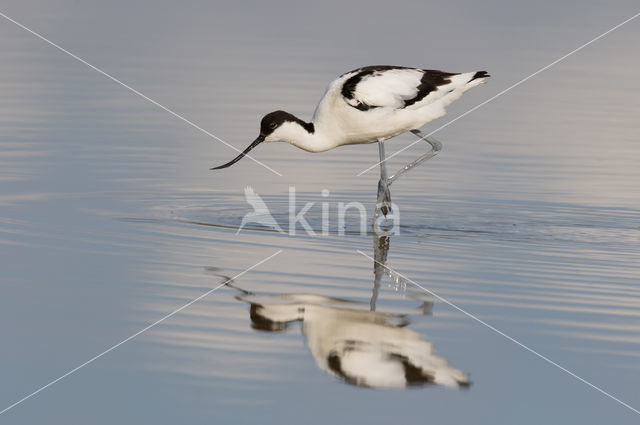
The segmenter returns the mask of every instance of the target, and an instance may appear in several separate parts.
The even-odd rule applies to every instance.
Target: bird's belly
[[[400,111],[405,113],[403,114],[395,110],[381,110],[377,111],[360,111],[350,114],[351,116],[341,122],[341,127],[343,134],[343,144],[352,144],[371,143],[389,139],[410,130],[421,127],[424,123],[416,115],[413,111]]]
[[[428,105],[422,107],[401,109],[384,107],[374,108],[364,111],[359,110],[346,103],[338,96],[330,96],[331,100],[323,99],[314,117],[314,121],[319,129],[327,137],[327,150],[340,145],[374,143],[379,141],[386,140],[411,130],[420,128],[430,121],[444,115],[444,107],[439,103]]]

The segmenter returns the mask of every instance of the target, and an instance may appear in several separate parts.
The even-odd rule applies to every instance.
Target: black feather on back
[[[418,88],[418,92],[415,97],[407,100],[405,100],[404,108],[422,100],[431,92],[437,89],[439,86],[447,84],[451,82],[450,77],[459,74],[453,73],[449,73],[437,70],[423,70],[423,75]]]
[[[435,90],[440,86],[450,82],[449,77],[459,74],[455,73],[450,73],[437,70],[417,70],[423,73],[420,83],[417,88],[417,93],[413,98],[405,100],[404,107],[410,106],[423,99],[431,92]],[[349,73],[356,73],[346,80],[343,84],[341,91],[342,96],[348,100],[353,100],[357,85],[366,77],[372,75],[377,72],[382,72],[397,69],[414,69],[407,67],[382,65],[362,67]],[[359,101],[356,105],[349,104],[355,108],[364,111],[378,107],[377,105],[369,105]]]

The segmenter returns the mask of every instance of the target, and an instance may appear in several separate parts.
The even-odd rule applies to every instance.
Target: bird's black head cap
[[[287,112],[282,110],[277,110],[267,114],[262,118],[260,126],[260,135],[266,137],[272,133],[285,122],[294,122],[299,124],[310,133],[313,133],[314,127],[312,123],[307,123]]]

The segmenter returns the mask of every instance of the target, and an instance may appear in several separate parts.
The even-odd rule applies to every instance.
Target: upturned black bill
[[[265,140],[264,136],[261,135],[256,139],[241,153],[235,158],[229,162],[220,166],[214,167],[209,170],[215,170],[229,167],[237,162],[241,159],[250,151]]]

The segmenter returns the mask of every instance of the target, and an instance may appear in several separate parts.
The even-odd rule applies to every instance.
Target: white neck
[[[266,141],[284,141],[304,150],[311,152],[323,152],[336,146],[316,127],[310,129],[304,128],[301,123],[288,121],[285,122],[266,138]],[[313,130],[311,133],[309,130]]]

